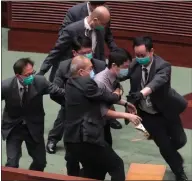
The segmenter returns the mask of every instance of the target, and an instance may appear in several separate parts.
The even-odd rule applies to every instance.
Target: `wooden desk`
[[[28,170],[24,169],[16,168],[5,167],[1,167],[2,175],[2,181],[11,181],[15,180],[22,181],[75,181],[73,180],[78,181],[82,180],[85,181],[90,181],[93,179],[88,179],[77,177],[68,176],[59,174],[50,173],[35,171]]]

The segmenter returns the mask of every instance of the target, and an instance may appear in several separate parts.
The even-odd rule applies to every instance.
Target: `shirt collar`
[[[84,20],[84,25],[86,30],[92,30],[92,29],[88,23],[87,18],[86,16]]]
[[[19,88],[19,90],[24,88],[24,87],[17,78],[18,90]]]
[[[149,72],[153,62],[153,57],[152,60],[148,66],[146,67],[142,65],[142,69],[145,68],[149,71],[147,72]]]
[[[17,79],[18,89],[21,90],[19,89],[24,89],[24,87],[20,82],[18,78]],[[24,86],[26,87],[27,90],[28,88],[28,86]]]

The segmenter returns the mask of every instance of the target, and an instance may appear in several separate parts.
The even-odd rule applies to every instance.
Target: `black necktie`
[[[27,98],[27,94],[28,92],[27,87],[23,87],[22,91],[23,90],[22,102],[22,106],[24,106],[26,104]]]
[[[143,68],[144,74],[144,76],[145,80],[143,81],[145,85],[147,82],[148,76],[148,72],[147,68]]]

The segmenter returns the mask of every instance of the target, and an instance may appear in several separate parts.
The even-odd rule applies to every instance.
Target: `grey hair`
[[[70,72],[72,76],[76,76],[78,72],[79,69],[83,69],[85,66],[85,60],[88,59],[86,60],[91,61],[84,56],[80,55],[77,56],[72,59],[72,62],[70,68]]]
[[[71,64],[70,69],[70,71],[72,75],[76,73],[78,68],[78,65],[76,64]]]

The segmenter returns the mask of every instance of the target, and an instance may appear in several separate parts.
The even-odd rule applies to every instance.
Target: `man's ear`
[[[83,76],[83,72],[81,68],[80,70],[79,68],[78,73],[80,76]]]
[[[112,63],[112,67],[116,67],[117,65],[114,63]]]
[[[98,18],[94,18],[93,21],[96,22],[98,21]]]
[[[77,52],[74,50],[72,50],[72,53],[74,57],[77,56]]]
[[[154,52],[154,48],[151,48],[150,53],[153,54]]]

